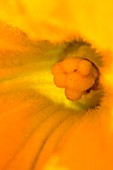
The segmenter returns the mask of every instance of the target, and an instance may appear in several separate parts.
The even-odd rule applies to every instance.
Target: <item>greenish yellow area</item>
[[[89,94],[85,95],[83,95],[81,99],[76,102],[70,101],[66,98],[64,91],[64,89],[57,88],[53,81],[52,68],[56,62],[60,61],[62,57],[63,58],[68,57],[70,56],[68,55],[82,58],[82,57],[87,59],[94,63],[98,68],[100,67],[102,63],[101,58],[95,51],[95,50],[90,47],[89,45],[85,44],[78,47],[75,46],[71,52],[64,50],[68,48],[69,51],[68,45],[66,48],[66,45],[62,44],[63,45],[58,45],[48,50],[44,53],[44,57],[42,54],[42,58],[39,59],[39,62],[36,62],[36,64],[34,64],[35,72],[34,71],[27,75],[25,75],[25,79],[28,81],[32,82],[32,84],[30,84],[30,87],[34,88],[38,93],[48,98],[58,105],[60,104],[67,108],[71,108],[79,111],[91,108],[93,108],[98,105],[101,99],[102,95],[102,91],[101,89],[97,90],[92,90]],[[71,47],[72,48],[73,44]]]
[[[33,46],[33,52],[32,50],[26,53],[26,51],[17,55],[19,55],[21,60],[24,58],[24,59],[21,63],[19,59],[19,61],[15,64],[13,61],[12,67],[7,66],[5,69],[5,73],[1,75],[4,75],[1,80],[3,82],[0,88],[4,90],[10,80],[13,84],[14,85],[16,81],[18,84],[30,89],[31,88],[35,89],[38,93],[46,97],[51,100],[58,105],[61,104],[63,107],[70,108],[77,110],[82,110],[90,108],[92,108],[96,105],[98,105],[101,95],[101,90],[95,91],[93,91],[87,95],[83,95],[83,96],[80,101],[75,102],[69,101],[66,97],[64,93],[64,89],[59,89],[61,88],[56,87],[53,81],[52,68],[56,62],[58,62],[62,60],[67,57],[73,57],[71,56],[78,57],[82,57],[90,60],[96,64],[94,65],[100,66],[101,64],[101,57],[97,55],[93,49],[88,45],[83,43],[83,44],[78,42],[69,44],[64,43],[60,44],[53,45],[46,42],[42,42],[37,44],[35,43]],[[27,60],[27,56],[28,58],[30,60]],[[10,69],[10,72],[7,70]]]

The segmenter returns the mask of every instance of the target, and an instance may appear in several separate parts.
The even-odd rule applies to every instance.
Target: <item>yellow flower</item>
[[[112,154],[113,152],[113,109],[112,105],[113,95],[113,83],[112,79],[113,69],[113,45],[112,0],[105,1],[63,0],[34,1],[26,0],[1,0],[0,3],[0,170],[82,170],[84,169],[91,170],[95,169],[100,170],[112,170],[113,164]],[[74,97],[74,102],[67,99],[74,96],[69,91],[64,94],[64,89],[57,88],[54,83],[52,71],[55,64],[61,62],[66,63],[66,70],[72,68],[67,65],[67,60],[76,56],[83,60],[77,71],[79,86],[71,86],[73,81],[73,74],[70,79],[70,72],[63,87],[74,87],[80,96],[76,102]],[[90,64],[94,70],[95,68],[100,72],[94,71],[96,77],[98,77],[98,82],[93,76],[93,83],[85,84],[85,77],[90,69]],[[87,65],[87,67],[83,67],[84,59]],[[86,80],[92,80],[92,76]],[[78,76],[78,72],[83,75]],[[56,84],[60,82],[57,80]]]

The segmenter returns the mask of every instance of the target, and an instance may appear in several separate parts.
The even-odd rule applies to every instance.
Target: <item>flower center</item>
[[[99,72],[97,68],[93,63],[86,59],[75,57],[69,57],[60,62],[56,63],[53,67],[52,71],[54,78],[54,82],[56,86],[60,88],[64,88],[65,92],[65,95],[68,100],[75,101],[79,100],[82,96],[82,95],[86,94],[90,92],[90,90],[96,90],[98,87]]]

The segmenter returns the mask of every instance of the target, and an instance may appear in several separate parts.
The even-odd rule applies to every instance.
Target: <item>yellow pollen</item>
[[[99,75],[98,76],[98,71],[94,65],[89,61],[81,58],[74,57],[72,58],[67,58],[65,59],[61,62],[57,63],[53,66],[52,71],[54,78],[54,82],[57,87],[64,88],[65,90],[65,95],[68,100],[75,101],[79,100],[84,93],[89,89],[94,86]]]

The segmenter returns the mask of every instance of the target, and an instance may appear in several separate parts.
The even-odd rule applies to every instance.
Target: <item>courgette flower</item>
[[[82,0],[50,0],[46,1],[34,0],[6,0],[8,1],[1,0],[0,3],[0,170],[104,170],[113,170],[113,107],[112,103],[113,97],[113,45],[112,1]]]

